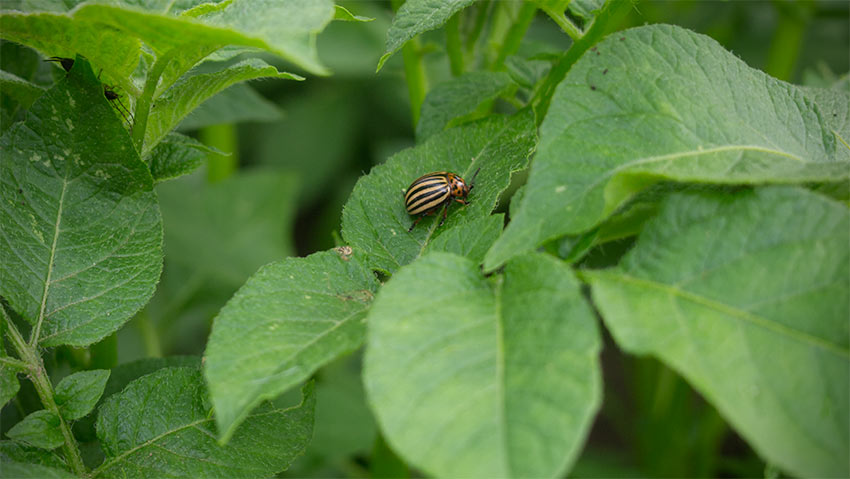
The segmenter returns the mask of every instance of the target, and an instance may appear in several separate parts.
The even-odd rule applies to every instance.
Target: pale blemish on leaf
[[[36,218],[31,212],[29,215],[30,223],[33,235],[37,237],[40,243],[45,244],[45,240],[43,234],[39,228],[38,229],[38,224]]]
[[[73,122],[68,118],[66,118],[65,121],[67,127],[69,131],[73,131],[74,127]]]

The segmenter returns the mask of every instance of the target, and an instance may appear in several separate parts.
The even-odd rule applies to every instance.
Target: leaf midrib
[[[614,270],[587,272],[590,277],[599,277],[636,285],[663,292],[698,304],[773,332],[838,356],[843,359],[850,360],[850,350],[846,350],[821,338],[789,327],[762,317],[752,313],[676,287],[668,284],[636,277]]]
[[[507,120],[503,126],[481,147],[474,156],[468,167],[463,173],[462,178],[467,178],[472,169],[483,153],[485,151],[505,133],[514,123],[518,117],[514,117]],[[427,234],[421,244],[420,250],[414,258],[410,262],[414,261],[422,256],[427,246],[431,240],[434,232],[440,223],[437,220],[433,221]]]
[[[43,293],[37,319],[37,323],[30,339],[30,343],[34,345],[38,343],[41,329],[45,316],[46,303],[50,288],[51,282],[51,278],[54,267],[54,263],[59,234],[62,215],[64,207],[64,200],[67,188],[69,182],[66,176],[62,180],[62,189],[60,195],[56,220],[54,226],[54,231],[48,264],[47,274],[44,283]]]

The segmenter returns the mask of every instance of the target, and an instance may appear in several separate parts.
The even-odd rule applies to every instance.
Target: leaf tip
[[[386,53],[379,59],[379,61],[375,73],[379,73],[383,66],[386,61],[392,56],[393,52],[391,51]]]

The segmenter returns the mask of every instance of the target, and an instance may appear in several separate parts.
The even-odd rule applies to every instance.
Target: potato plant
[[[752,67],[711,37],[681,26],[657,23],[627,27],[623,20],[642,7],[627,0],[417,0],[335,4],[330,0],[120,1],[3,2],[1,16],[0,167],[0,402],[3,408],[0,473],[5,477],[266,477],[278,475],[514,477],[614,476],[613,469],[591,471],[586,445],[593,424],[615,416],[638,426],[637,454],[659,467],[628,469],[622,474],[715,475],[723,437],[735,434],[769,476],[847,477],[850,473],[850,85],[846,76],[803,87],[779,79],[790,67],[778,56],[765,72]],[[297,257],[292,224],[303,202],[335,194],[320,182],[343,168],[298,155],[298,138],[274,154],[301,163],[304,177],[272,169],[237,171],[232,138],[237,121],[278,121],[280,111],[242,82],[319,82],[332,72],[319,55],[323,32],[344,21],[353,32],[374,28],[366,12],[386,19],[384,53],[369,64],[405,91],[415,144],[388,154],[358,179],[334,213],[336,246]],[[467,205],[453,204],[443,224],[438,213],[413,228],[402,197],[412,180],[435,170],[476,178]],[[648,404],[628,409],[602,351],[632,363],[621,373],[651,388]],[[145,342],[148,358],[118,363],[121,335],[132,328]],[[194,355],[163,355],[164,343],[188,343],[189,318],[206,325]],[[537,48],[531,39],[544,23],[562,48]],[[678,442],[687,429],[696,438],[683,445],[640,439],[664,433],[678,423],[665,442]],[[343,134],[322,117],[323,139],[329,149]],[[213,290],[228,300],[192,310],[195,300]],[[799,16],[817,7],[785,3]],[[318,112],[319,102],[306,99],[304,111]]]

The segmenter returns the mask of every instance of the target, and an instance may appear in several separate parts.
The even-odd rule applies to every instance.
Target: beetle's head
[[[450,184],[451,192],[451,196],[458,198],[465,198],[468,194],[471,187],[458,175],[449,173],[448,178]]]

